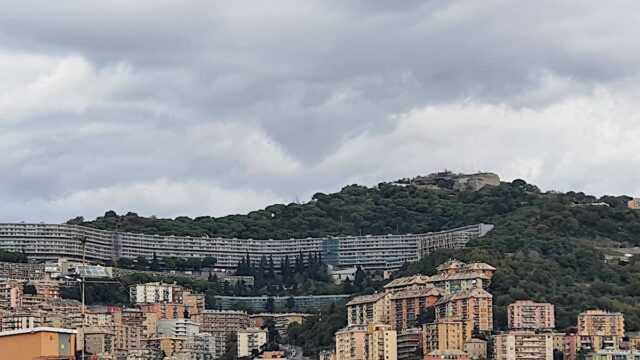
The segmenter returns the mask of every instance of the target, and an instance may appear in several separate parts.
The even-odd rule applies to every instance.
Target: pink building
[[[508,306],[508,325],[509,329],[516,329],[520,330],[524,329],[528,330],[549,329],[555,328],[554,305],[547,303],[538,303],[528,300],[520,300]]]

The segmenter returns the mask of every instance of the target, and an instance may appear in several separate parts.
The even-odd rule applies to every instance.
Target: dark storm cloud
[[[92,217],[109,208],[169,216],[244,211],[276,201],[304,199],[317,190],[331,191],[351,182],[371,183],[446,168],[461,170],[495,170],[507,177],[524,177],[555,189],[576,186],[594,192],[638,192],[638,172],[630,165],[616,183],[606,183],[569,176],[602,166],[619,166],[620,152],[609,149],[638,131],[638,109],[628,103],[636,95],[640,53],[637,43],[639,5],[635,2],[555,1],[517,2],[497,1],[475,2],[361,1],[297,2],[115,1],[95,2],[52,1],[47,3],[24,1],[6,4],[0,15],[0,103],[0,219],[61,220],[80,213]],[[585,122],[602,131],[573,138]],[[631,141],[625,151],[636,151]],[[634,156],[626,165],[638,164]],[[565,133],[556,132],[560,122]]]

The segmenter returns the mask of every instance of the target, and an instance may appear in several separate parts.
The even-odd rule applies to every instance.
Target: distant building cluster
[[[231,269],[236,268],[241,260],[248,258],[257,265],[263,257],[270,258],[277,268],[286,257],[292,259],[301,254],[319,256],[327,264],[339,267],[351,267],[358,266],[368,271],[393,271],[406,262],[415,261],[437,249],[464,247],[469,240],[483,236],[492,229],[494,225],[478,224],[444,231],[421,234],[347,236],[297,239],[265,240],[197,237],[164,236],[105,231],[82,226],[63,224],[46,224],[2,223],[0,227],[0,250],[25,253],[31,261],[54,261],[60,258],[80,259],[82,255],[81,239],[86,239],[86,253],[89,260],[115,261],[121,258],[153,257],[170,258],[215,257],[217,267]]]
[[[90,359],[121,360],[202,360],[217,359],[227,351],[229,336],[235,336],[238,356],[250,356],[261,353],[263,358],[282,358],[279,353],[265,352],[264,347],[268,340],[267,328],[270,323],[279,334],[281,339],[286,339],[289,325],[295,323],[303,323],[309,315],[305,313],[258,313],[250,315],[246,311],[205,309],[205,295],[178,285],[157,282],[132,285],[129,289],[130,300],[133,307],[127,308],[116,306],[90,306],[85,308],[84,317],[82,305],[79,301],[60,298],[60,289],[65,281],[41,280],[32,281],[4,279],[0,291],[0,349],[0,359],[4,360],[4,349],[14,349],[21,357],[6,358],[11,360],[32,358],[71,359],[75,357],[75,350],[84,348]],[[20,346],[27,341],[34,343],[43,342],[43,347],[27,351]],[[31,287],[32,294],[27,294],[26,287]]]
[[[520,360],[554,360],[561,354],[564,360],[635,360],[640,358],[640,335],[624,333],[624,314],[597,310],[588,310],[578,315],[576,328],[567,332],[555,332],[555,317],[553,304],[521,300],[507,306],[508,327],[507,331],[495,331],[493,324],[493,297],[488,291],[496,268],[484,263],[466,263],[456,260],[449,260],[437,268],[437,274],[432,276],[420,275],[395,279],[386,285],[385,292],[354,297],[347,304],[347,326],[335,333],[335,349],[320,353],[321,360],[380,360],[415,359],[418,353],[425,360],[469,360],[473,359]]]

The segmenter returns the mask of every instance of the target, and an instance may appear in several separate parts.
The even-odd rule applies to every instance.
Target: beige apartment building
[[[523,359],[532,360],[553,360],[553,334],[537,334],[531,331],[512,331],[504,334],[494,336],[494,356],[496,360],[519,360]]]
[[[366,343],[367,353],[364,358],[367,360],[397,360],[397,332],[389,325],[377,323],[369,323],[367,327],[367,332]]]
[[[250,317],[246,312],[233,310],[205,310],[194,316],[194,321],[200,324],[200,331],[203,332],[215,333],[219,332],[226,333],[234,333],[250,327]]]
[[[337,360],[365,360],[365,345],[368,331],[366,327],[361,325],[351,326],[343,329],[335,333],[335,341],[336,345],[335,358]]]
[[[624,336],[624,315],[621,313],[613,313],[602,310],[588,310],[578,315],[578,325],[579,347],[584,349],[588,349],[594,351],[598,351],[604,349],[619,349],[620,345]]]
[[[346,304],[347,310],[347,319],[348,325],[366,325],[372,322],[388,323],[390,303],[389,300],[389,295],[384,293],[359,296],[355,297]]]
[[[488,292],[479,288],[469,291],[465,291],[446,296],[440,299],[436,305],[436,319],[452,317],[459,318],[473,329],[480,331],[489,331],[493,330],[493,309],[492,300],[493,296]]]
[[[237,336],[237,357],[250,356],[253,350],[260,350],[261,347],[267,343],[268,339],[268,334],[267,330],[258,328],[249,328],[238,331]]]
[[[464,352],[468,354],[471,359],[476,360],[483,359],[487,359],[487,342],[483,340],[475,338],[473,338],[464,343]]]
[[[538,303],[528,300],[520,300],[507,306],[508,316],[508,328],[515,330],[550,330],[555,328],[554,305],[547,303]]]
[[[347,327],[339,331],[335,335],[336,343],[335,360],[397,360],[397,333],[390,325],[378,323],[370,323],[366,326],[359,325]]]
[[[426,354],[436,351],[447,350],[464,350],[464,343],[472,337],[472,328],[468,326],[459,318],[441,318],[434,322],[423,325],[423,353]]]

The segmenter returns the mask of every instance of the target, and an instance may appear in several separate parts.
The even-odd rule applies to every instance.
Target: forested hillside
[[[555,303],[559,328],[574,325],[576,313],[587,308],[603,308],[625,312],[628,330],[640,330],[640,264],[633,260],[628,265],[606,264],[598,246],[640,246],[640,212],[626,208],[626,197],[604,197],[599,199],[579,193],[542,193],[534,186],[518,180],[512,182],[474,192],[458,192],[446,190],[427,190],[383,184],[373,188],[352,185],[335,194],[316,193],[307,204],[274,205],[245,215],[234,215],[217,218],[210,217],[165,219],[144,218],[132,213],[122,216],[110,212],[94,221],[83,221],[80,217],[70,222],[104,229],[159,234],[225,236],[260,239],[350,234],[416,233],[439,230],[481,222],[495,224],[496,228],[485,237],[470,243],[467,249],[439,252],[417,263],[404,265],[400,276],[420,272],[431,274],[437,264],[449,257],[488,262],[498,268],[492,288],[495,298],[496,325],[501,328],[506,322],[505,305],[517,299],[530,299]]]

